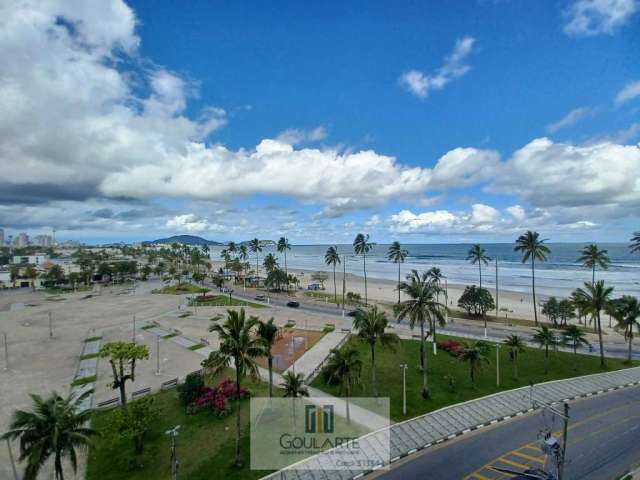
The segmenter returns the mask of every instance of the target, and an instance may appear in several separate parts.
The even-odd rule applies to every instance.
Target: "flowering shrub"
[[[445,340],[436,343],[439,349],[444,350],[454,356],[457,356],[464,351],[464,347],[461,343],[454,340]]]
[[[201,393],[195,401],[195,409],[199,410],[206,409],[212,409],[218,416],[222,417],[228,415],[231,409],[228,401],[238,398],[243,399],[250,397],[250,392],[242,388],[238,391],[232,379],[226,378],[217,386],[213,388],[209,387],[202,388]]]

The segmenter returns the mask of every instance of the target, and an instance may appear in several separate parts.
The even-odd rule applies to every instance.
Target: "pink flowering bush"
[[[250,397],[250,392],[242,388],[238,391],[233,381],[226,377],[217,387],[206,387],[202,388],[201,393],[195,401],[195,406],[197,410],[212,409],[218,416],[223,417],[229,414],[231,410],[229,400],[234,400],[237,398],[244,399]]]
[[[436,343],[439,349],[444,350],[454,356],[457,356],[464,351],[464,347],[461,343],[454,340],[445,340]]]

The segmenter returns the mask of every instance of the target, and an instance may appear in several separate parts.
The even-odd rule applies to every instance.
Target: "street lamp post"
[[[499,388],[500,384],[500,369],[499,365],[500,355],[499,356],[500,348],[500,344],[497,343],[496,346],[496,384]]]
[[[52,315],[51,311],[48,312],[49,330],[49,337],[51,338],[53,337],[52,322]]]
[[[180,428],[180,425],[176,425],[175,427],[165,432],[165,434],[170,436],[171,440],[170,452],[170,456],[171,470],[172,480],[177,480],[178,476],[178,472],[179,462],[177,458],[176,445],[176,437],[178,436],[178,432]]]
[[[136,317],[137,316],[133,315],[133,321],[132,338],[132,342],[135,343],[136,343]]]
[[[408,367],[409,366],[405,363],[399,365],[402,370],[403,374],[403,415],[407,414],[406,393],[406,371]]]
[[[157,335],[156,340],[156,375],[160,375],[160,335]]]

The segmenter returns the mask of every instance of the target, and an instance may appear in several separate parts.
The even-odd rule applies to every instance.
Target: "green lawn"
[[[261,304],[250,302],[243,300],[231,297],[231,298],[227,295],[215,295],[210,297],[208,296],[206,300],[196,300],[191,300],[189,305],[204,306],[242,306],[254,308],[266,308],[266,306]]]
[[[161,294],[172,294],[177,295],[197,293],[195,294],[205,293],[209,290],[190,283],[181,283],[179,284],[166,286],[160,289],[153,290],[152,293]]]
[[[602,372],[599,363],[599,357],[561,352],[550,352],[549,373],[544,374],[544,350],[529,348],[518,357],[519,380],[513,380],[513,365],[509,359],[508,349],[501,346],[500,355],[501,386],[496,386],[495,346],[488,356],[491,363],[483,365],[483,370],[476,380],[476,387],[472,389],[469,372],[469,366],[446,352],[439,350],[435,358],[432,352],[432,344],[428,341],[428,383],[432,396],[428,401],[421,398],[422,373],[419,369],[419,358],[420,344],[419,340],[403,340],[394,351],[377,347],[376,356],[379,396],[390,397],[391,418],[395,421],[411,418],[450,405],[491,394],[499,391],[551,380]],[[354,338],[348,343],[358,349],[363,365],[361,384],[355,391],[356,396],[372,396],[371,383],[370,350],[369,346]],[[407,363],[407,415],[402,415],[402,376],[400,367],[401,363]],[[332,385],[326,385],[321,374],[311,385],[334,395],[340,395],[339,387]],[[625,367],[622,359],[607,359],[607,370],[613,370]],[[438,341],[450,338],[463,342],[467,340],[438,335]],[[449,377],[453,380],[454,388],[449,385]]]
[[[242,451],[246,461],[246,468],[238,469],[233,466],[235,447],[235,410],[226,418],[219,418],[212,413],[207,411],[192,415],[187,415],[184,408],[179,402],[176,389],[154,395],[160,410],[160,415],[148,435],[143,456],[136,459],[136,466],[131,468],[126,464],[134,455],[124,455],[119,452],[133,452],[133,446],[128,443],[118,442],[112,445],[106,437],[98,438],[90,450],[86,478],[90,480],[152,480],[170,479],[169,448],[169,439],[164,432],[175,425],[181,425],[177,442],[177,451],[180,464],[179,477],[185,479],[202,480],[222,477],[226,480],[242,480],[257,479],[269,473],[265,471],[252,471],[249,467],[249,400],[244,400],[241,405],[242,425],[243,423]],[[112,410],[94,413],[92,426],[100,432],[109,423]],[[268,392],[268,385],[247,380],[242,383],[255,396],[266,396]],[[234,372],[229,372],[226,376],[231,376]]]
[[[313,299],[327,301],[325,302],[340,305],[342,304],[342,295],[339,291],[336,302],[336,299],[334,293],[325,292],[317,291],[305,291],[303,296]],[[362,305],[362,301],[353,300],[345,297],[345,304],[352,306],[358,306]]]

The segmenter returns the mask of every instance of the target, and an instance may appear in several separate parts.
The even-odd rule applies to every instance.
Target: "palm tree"
[[[242,263],[244,271],[244,284],[246,288],[246,279],[248,267],[248,263],[246,261],[248,258],[248,252],[246,244],[242,244],[238,249],[238,258]]]
[[[362,361],[360,360],[358,351],[348,346],[342,350],[334,349],[331,350],[331,355],[323,373],[326,383],[331,384],[340,384],[341,395],[344,389],[346,393],[346,408],[347,422],[350,422],[350,415],[349,398],[351,397],[352,389],[355,385],[359,384],[362,367]]]
[[[459,360],[468,362],[470,367],[470,373],[472,388],[475,388],[475,380],[476,374],[482,370],[482,363],[489,363],[489,360],[487,356],[488,348],[488,344],[482,341],[477,341],[475,344],[465,347],[458,356]]]
[[[371,250],[375,243],[369,242],[369,234],[358,233],[353,242],[353,245],[355,253],[363,256],[363,266],[365,286],[365,305],[368,305],[367,288],[366,260],[366,254]]]
[[[378,392],[376,380],[376,373],[375,352],[376,344],[380,343],[381,347],[394,346],[399,342],[399,337],[395,334],[385,332],[386,329],[389,324],[385,313],[379,310],[376,305],[371,308],[359,311],[355,318],[353,326],[358,332],[358,337],[363,341],[369,344],[371,351],[372,387],[374,396],[378,398]]]
[[[576,325],[568,325],[563,331],[561,337],[561,341],[562,345],[567,346],[572,348],[574,353],[574,358],[577,358],[577,347],[584,345],[589,345],[587,338],[583,330]],[[574,368],[577,369],[577,359]]]
[[[549,347],[555,347],[558,342],[557,338],[554,332],[547,327],[546,325],[542,325],[541,328],[537,329],[535,333],[532,338],[533,341],[539,344],[540,348],[545,347],[545,360],[544,364],[545,368],[545,374],[549,373],[548,372],[548,367]]]
[[[259,283],[259,252],[263,251],[262,250],[262,247],[258,238],[254,238],[254,239],[249,241],[249,248],[256,256],[256,275]]]
[[[337,246],[332,246],[327,249],[325,256],[325,264],[333,266],[333,272],[334,294],[336,306],[338,303],[337,295],[336,272],[336,265],[341,263],[340,257],[338,253]]]
[[[259,378],[259,372],[256,358],[264,355],[265,349],[262,340],[252,335],[252,331],[259,321],[257,317],[252,316],[246,319],[244,307],[239,312],[234,310],[227,310],[227,317],[223,324],[215,324],[209,327],[209,331],[217,333],[220,343],[219,350],[211,353],[209,357],[202,362],[203,369],[212,375],[219,373],[225,369],[233,366],[236,371],[236,437],[235,460],[236,466],[242,466],[240,451],[241,418],[240,413],[240,391],[242,378],[248,375],[253,378]],[[212,319],[215,321],[220,320],[219,316]]]
[[[630,248],[631,253],[640,252],[640,231],[636,231],[638,232],[634,232],[632,237],[630,241],[631,242],[629,246]]]
[[[625,338],[628,342],[628,356],[627,363],[631,363],[632,359],[632,343],[634,335],[634,326],[640,331],[640,324],[638,320],[640,317],[640,304],[637,298],[626,295],[619,300],[619,316],[616,316],[616,320],[619,328],[623,330]]]
[[[598,266],[606,270],[610,262],[607,250],[600,250],[596,244],[591,244],[584,247],[581,252],[581,256],[576,260],[582,263],[583,267],[592,269],[592,284],[595,284],[595,271],[597,266]]]
[[[408,254],[407,250],[402,248],[400,242],[395,241],[389,246],[387,258],[392,261],[398,265],[398,304],[400,304],[401,298],[400,286],[401,280],[401,265],[405,260]]]
[[[471,264],[478,264],[479,272],[479,286],[482,290],[482,270],[481,268],[482,264],[487,265],[491,258],[486,255],[486,250],[478,244],[474,244],[468,252],[467,260],[469,260]]]
[[[265,256],[263,263],[266,272],[269,273],[273,271],[277,268],[278,268],[278,263],[276,257],[271,253],[270,253]]]
[[[590,314],[596,321],[596,326],[599,338],[601,365],[604,369],[605,365],[601,323],[601,311],[605,309],[608,303],[611,299],[611,295],[613,291],[613,287],[606,287],[604,281],[600,280],[593,284],[585,282],[585,289],[580,288],[576,290],[576,295],[582,299],[581,302],[584,305],[586,313]]]
[[[283,237],[282,237],[278,240],[277,245],[277,251],[280,253],[284,253],[284,258],[285,272],[287,275],[287,279],[288,277],[287,260],[287,250],[291,250],[291,246],[287,238]],[[289,290],[288,285],[287,283],[287,291]]]
[[[232,241],[229,241],[227,244],[227,248],[230,253],[232,253],[232,254],[237,252],[238,248],[236,243]]]
[[[426,324],[435,326],[436,322],[443,326],[445,322],[443,312],[447,307],[438,302],[436,296],[440,289],[433,280],[429,279],[427,273],[419,274],[416,270],[412,270],[411,274],[407,275],[407,280],[401,283],[400,288],[409,298],[396,306],[395,310],[398,322],[408,317],[411,330],[418,324],[421,332],[420,362],[423,373],[423,380],[422,395],[425,399],[429,397],[429,392],[427,384],[427,375],[425,333],[424,328]]]
[[[86,399],[93,391],[88,391],[76,398],[72,395],[62,399],[55,391],[45,398],[35,394],[31,394],[32,404],[32,411],[18,410],[14,411],[10,426],[10,430],[0,437],[7,441],[19,439],[20,443],[20,461],[27,461],[24,477],[25,480],[35,480],[46,461],[53,455],[55,480],[64,480],[64,475],[62,463],[63,458],[68,456],[74,473],[77,471],[77,456],[76,449],[85,447],[90,443],[90,437],[100,435],[94,430],[84,426],[89,420],[91,416],[91,410],[80,411],[80,403]]]
[[[516,241],[515,251],[521,252],[523,256],[522,263],[526,263],[531,258],[532,282],[533,304],[535,325],[538,326],[535,291],[535,261],[536,259],[542,262],[546,260],[550,250],[545,244],[544,246],[545,239],[540,239],[538,232],[528,231],[519,237]]]
[[[511,334],[502,342],[509,347],[512,361],[514,366],[514,379],[518,380],[518,371],[517,366],[518,354],[525,352],[525,342],[522,337],[515,334]]]
[[[284,381],[280,385],[284,390],[284,397],[289,397],[293,398],[302,397],[308,397],[309,395],[308,389],[304,382],[304,376],[301,372],[296,374],[291,371],[287,371],[283,376]]]
[[[257,332],[258,336],[262,340],[264,348],[264,352],[268,360],[269,382],[269,396],[273,397],[273,362],[272,347],[276,340],[278,328],[274,323],[274,319],[273,317],[266,322],[260,321],[258,325]]]

